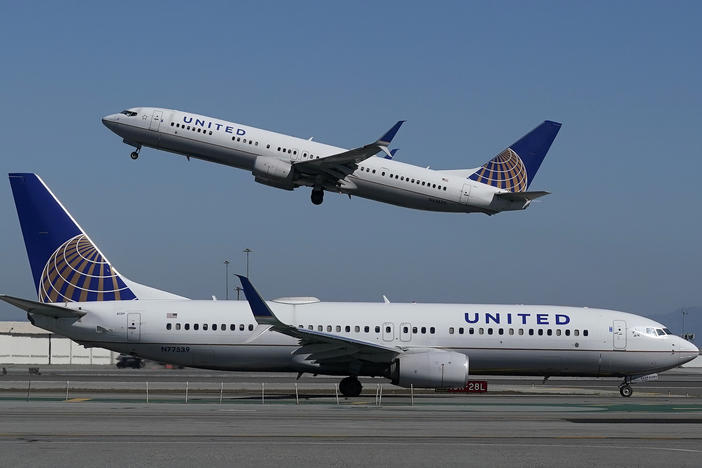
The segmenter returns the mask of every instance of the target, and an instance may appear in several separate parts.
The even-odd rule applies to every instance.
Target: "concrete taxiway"
[[[299,400],[290,389],[295,380],[290,374],[238,374],[183,369],[179,370],[148,369],[130,370],[63,368],[40,368],[41,375],[33,375],[32,386],[47,385],[28,396],[16,386],[26,380],[27,369],[12,368],[0,381],[0,462],[3,466],[134,465],[173,466],[211,465],[244,466],[355,466],[359,465],[412,466],[564,466],[699,466],[702,455],[702,372],[679,370],[662,374],[660,381],[637,385],[633,398],[619,398],[614,379],[554,379],[543,384],[541,379],[489,378],[488,394],[441,394],[417,391],[413,402],[406,390],[392,392],[386,382],[381,402],[376,395],[379,381],[367,380],[364,395],[354,399],[335,398],[333,385],[338,379],[303,377],[298,382]],[[67,378],[75,387],[67,401],[54,384]],[[145,403],[145,381],[162,388]],[[192,382],[193,390],[186,404],[181,383]],[[264,400],[259,393],[261,382],[267,390]]]

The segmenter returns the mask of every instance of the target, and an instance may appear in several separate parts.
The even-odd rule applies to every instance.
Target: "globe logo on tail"
[[[39,288],[39,301],[46,303],[125,300],[132,300],[137,298],[103,257],[95,246],[86,235],[80,234],[67,241],[56,249],[47,262],[42,273]]]
[[[469,177],[472,180],[513,192],[522,192],[526,190],[528,185],[527,171],[524,164],[519,156],[512,149],[508,148],[486,163],[478,170]]]

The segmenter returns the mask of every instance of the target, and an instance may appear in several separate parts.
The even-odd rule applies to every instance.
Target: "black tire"
[[[632,393],[633,395],[633,390],[630,385],[621,385],[619,389],[622,397],[627,397],[625,398],[631,397]]]
[[[138,152],[134,151],[130,154],[131,159],[135,160],[138,159],[139,155]]]
[[[356,397],[360,395],[362,390],[362,385],[357,377],[352,376],[342,379],[339,385],[339,389],[343,396],[348,397]]]
[[[324,195],[324,191],[322,190],[313,190],[311,194],[311,200],[313,204],[318,205],[322,204]]]

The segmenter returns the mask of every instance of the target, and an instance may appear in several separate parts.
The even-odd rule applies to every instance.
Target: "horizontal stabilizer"
[[[59,318],[79,318],[86,314],[86,312],[75,310],[67,307],[63,307],[10,296],[4,295],[0,295],[0,299],[8,303],[33,314],[43,315],[48,317]]]
[[[511,192],[499,193],[495,195],[495,197],[505,199],[511,201],[530,201],[541,197],[550,194],[550,192],[544,191],[532,191],[528,192]]]

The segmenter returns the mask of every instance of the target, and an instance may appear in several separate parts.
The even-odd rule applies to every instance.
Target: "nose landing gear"
[[[314,188],[312,191],[311,196],[311,200],[313,204],[318,205],[322,204],[324,195],[324,193],[323,189],[319,188]]]
[[[138,151],[132,151],[130,155],[131,159],[135,160],[138,159],[139,155]]]
[[[362,385],[356,376],[350,376],[341,380],[339,387],[340,392],[346,397],[355,397],[359,396],[362,390]]]

